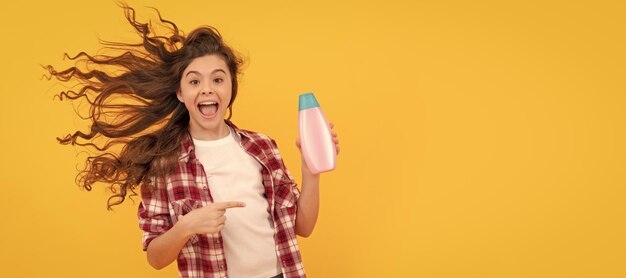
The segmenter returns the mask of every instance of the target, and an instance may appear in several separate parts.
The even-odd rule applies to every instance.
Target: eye
[[[215,78],[213,81],[216,83],[222,83],[224,80],[221,78]]]
[[[195,80],[195,78],[193,81],[192,79],[189,83],[193,85],[198,85],[200,83],[199,80]]]

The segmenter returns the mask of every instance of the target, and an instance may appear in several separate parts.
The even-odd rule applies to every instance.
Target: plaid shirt
[[[262,164],[262,181],[269,206],[268,210],[274,222],[274,236],[278,258],[285,278],[306,277],[301,259],[295,232],[295,223],[298,197],[300,193],[292,177],[286,168],[277,148],[275,141],[265,135],[239,129],[231,123],[227,122],[240,137],[242,148]],[[195,156],[193,141],[189,135],[182,141],[182,150],[177,170],[166,177],[154,179],[153,183],[156,187],[155,191],[141,190],[142,201],[138,209],[139,226],[143,231],[143,249],[146,250],[151,241],[168,230],[184,215],[192,210],[213,202],[207,178],[202,165]],[[180,277],[228,277],[221,234],[195,234],[180,251],[177,260]]]

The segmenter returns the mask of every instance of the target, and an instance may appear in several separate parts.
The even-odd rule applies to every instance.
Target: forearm
[[[161,269],[167,266],[171,263],[176,260],[180,252],[180,251],[192,235],[187,232],[184,226],[184,224],[179,221],[169,230],[151,241],[147,249],[147,258],[150,265],[156,269]]]
[[[308,237],[312,233],[317,221],[319,210],[319,194],[320,174],[314,175],[303,171],[302,187],[300,196],[298,200],[296,223],[296,234],[304,237]]]

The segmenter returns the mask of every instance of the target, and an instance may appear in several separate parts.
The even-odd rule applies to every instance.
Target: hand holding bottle
[[[330,129],[331,129],[332,141],[335,146],[336,154],[337,155],[338,155],[340,150],[338,136],[336,132],[332,130],[334,127],[334,125],[331,121],[329,124]],[[302,165],[302,170],[303,174],[309,174],[313,175],[313,174],[307,165],[303,155],[302,157],[301,155]],[[299,136],[296,140],[296,145],[297,147],[300,151],[302,154],[301,144],[301,140]]]
[[[334,170],[336,166],[337,145],[336,138],[336,134],[333,135],[331,128],[318,102],[313,93],[307,93],[299,96],[299,130],[300,148],[303,159],[308,169],[313,174],[318,174],[322,172]]]

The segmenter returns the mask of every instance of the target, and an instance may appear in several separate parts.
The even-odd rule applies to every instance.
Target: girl
[[[112,194],[108,202],[108,208],[122,203],[128,194],[135,195],[135,188],[141,184],[141,202],[138,209],[139,225],[143,232],[143,246],[151,266],[159,270],[177,259],[180,277],[305,277],[296,235],[308,237],[316,224],[319,207],[319,175],[312,174],[303,161],[301,193],[283,162],[274,140],[262,134],[240,129],[231,122],[232,106],[238,91],[237,78],[242,61],[223,41],[217,30],[211,27],[201,27],[185,36],[174,23],[159,17],[160,22],[172,32],[169,36],[156,35],[151,25],[137,22],[133,8],[123,5],[125,16],[141,37],[142,42],[137,44],[105,42],[109,49],[123,51],[120,55],[90,55],[83,52],[69,59],[85,62],[84,70],[77,66],[60,71],[48,66],[51,75],[62,81],[78,80],[82,85],[80,90],[61,92],[59,97],[87,101],[90,105],[90,131],[85,133],[78,131],[59,139],[59,143],[93,147],[100,153],[87,158],[86,167],[79,175],[79,184],[90,191],[95,182],[109,183]],[[115,152],[115,146],[122,146],[121,151]],[[334,143],[339,144],[333,132]]]

